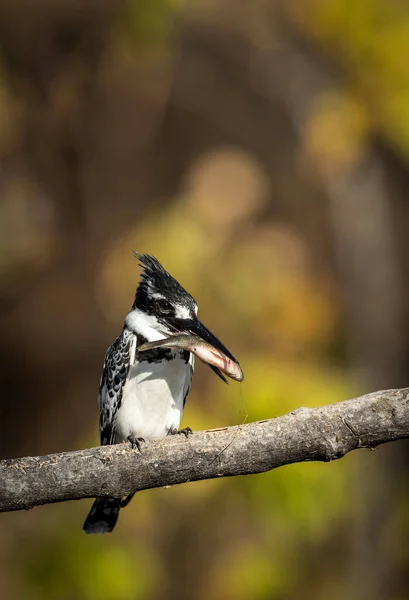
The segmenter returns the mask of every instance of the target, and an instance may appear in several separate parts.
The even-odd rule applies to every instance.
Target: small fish
[[[232,360],[222,352],[203,340],[199,337],[195,335],[186,335],[182,334],[173,336],[163,339],[143,344],[137,348],[138,353],[160,348],[179,348],[191,352],[196,355],[199,359],[208,364],[215,370],[220,371],[232,379],[239,382],[243,381],[244,376],[239,364]],[[218,373],[225,382],[227,380],[219,373]]]

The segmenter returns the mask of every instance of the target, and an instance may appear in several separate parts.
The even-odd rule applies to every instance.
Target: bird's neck
[[[137,308],[133,308],[127,315],[125,319],[125,327],[137,336],[141,336],[149,342],[160,340],[165,338],[167,334],[158,331],[158,322],[156,317],[147,314]]]

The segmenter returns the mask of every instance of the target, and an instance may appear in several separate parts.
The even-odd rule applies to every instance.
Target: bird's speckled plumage
[[[123,390],[135,352],[135,348],[136,336],[125,327],[121,334],[109,348],[106,354],[100,385],[99,392],[100,426],[100,435],[101,445],[107,445],[115,443],[115,420],[117,412],[121,406]]]

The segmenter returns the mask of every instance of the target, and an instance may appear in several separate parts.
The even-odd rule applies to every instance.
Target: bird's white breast
[[[186,363],[180,351],[175,351],[173,360],[163,360],[159,362],[136,362],[130,369],[128,377],[124,387],[121,406],[117,413],[116,426],[116,442],[125,441],[129,435],[146,439],[152,439],[166,436],[171,431],[179,428],[183,410],[183,402],[191,381],[194,356],[190,354],[190,361]]]

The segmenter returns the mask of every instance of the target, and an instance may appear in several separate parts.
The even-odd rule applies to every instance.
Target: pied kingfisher
[[[101,445],[115,444],[130,441],[132,448],[139,447],[141,441],[158,438],[177,433],[192,379],[194,367],[194,355],[187,350],[158,348],[138,355],[137,347],[147,342],[152,342],[179,333],[195,334],[237,362],[231,354],[223,345],[200,321],[197,316],[198,305],[193,298],[162,266],[155,257],[135,253],[143,269],[131,311],[126,316],[122,332],[106,353],[99,391],[100,426]],[[125,506],[134,494],[123,500],[112,498],[96,498],[84,525],[84,532],[89,533],[106,533],[112,531],[117,521],[120,508]],[[186,434],[191,433],[190,427],[180,431]],[[217,368],[209,365],[216,373],[222,377]]]

